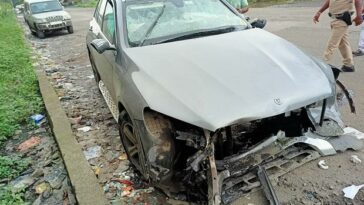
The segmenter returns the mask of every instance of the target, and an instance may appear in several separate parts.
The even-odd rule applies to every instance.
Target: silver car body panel
[[[334,91],[326,74],[315,61],[286,40],[260,29],[251,29],[225,34],[155,45],[125,49],[126,53],[139,69],[132,73],[132,78],[138,89],[150,108],[159,112],[183,121],[212,131],[236,123],[245,122],[269,117],[299,108],[332,96]]]

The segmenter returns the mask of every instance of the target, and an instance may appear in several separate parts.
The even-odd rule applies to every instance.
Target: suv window
[[[115,23],[114,12],[112,4],[109,2],[107,2],[107,3],[104,16],[103,19],[102,30],[106,38],[113,44],[114,44],[115,30]]]
[[[100,0],[98,4],[98,8],[97,6],[94,16],[97,22],[101,27],[102,24],[102,17],[104,13],[105,7],[107,0]]]
[[[31,10],[33,14],[43,13],[46,12],[59,11],[63,10],[63,8],[59,2],[60,1],[53,1],[55,0],[51,1],[38,2],[30,4],[30,10]]]

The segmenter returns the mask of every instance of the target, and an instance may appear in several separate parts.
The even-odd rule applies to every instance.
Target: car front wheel
[[[137,139],[135,128],[132,121],[126,111],[122,111],[119,116],[119,132],[122,144],[130,162],[136,167],[138,171],[142,172],[142,168],[141,164],[140,153],[144,153],[142,151],[142,147],[141,142]]]
[[[74,33],[73,26],[68,26],[67,29],[68,33],[70,34]]]
[[[45,33],[42,31],[37,29],[36,32],[36,33],[38,37],[38,38],[43,39],[45,38]]]

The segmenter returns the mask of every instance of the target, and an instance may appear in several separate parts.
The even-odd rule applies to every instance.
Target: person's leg
[[[364,26],[362,26],[361,29],[359,40],[359,48],[363,53],[364,51]]]
[[[362,25],[360,34],[359,38],[358,49],[355,51],[353,51],[353,55],[356,56],[363,56],[364,54],[364,25],[363,27]]]
[[[328,42],[327,47],[324,53],[324,58],[326,62],[330,61],[333,54],[336,48],[337,49],[338,48],[340,43],[341,43],[343,37],[347,31],[348,27],[345,22],[344,22],[340,20],[335,20],[331,22],[331,35]]]
[[[348,37],[349,37],[347,29],[343,36],[339,45],[339,49],[341,54],[343,58],[343,62],[344,66],[351,67],[354,65],[353,58],[352,49],[351,49]]]

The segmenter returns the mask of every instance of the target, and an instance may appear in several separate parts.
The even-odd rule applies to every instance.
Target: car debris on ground
[[[318,162],[318,166],[322,169],[325,169],[323,170],[329,169],[329,168],[328,164],[327,166],[325,160],[321,160]]]
[[[356,155],[352,155],[350,161],[354,163],[354,164],[358,164],[362,162],[360,158]]]
[[[343,190],[344,194],[344,197],[351,199],[354,199],[359,190],[363,187],[364,187],[364,184],[357,186],[356,185],[352,185],[344,188]]]

